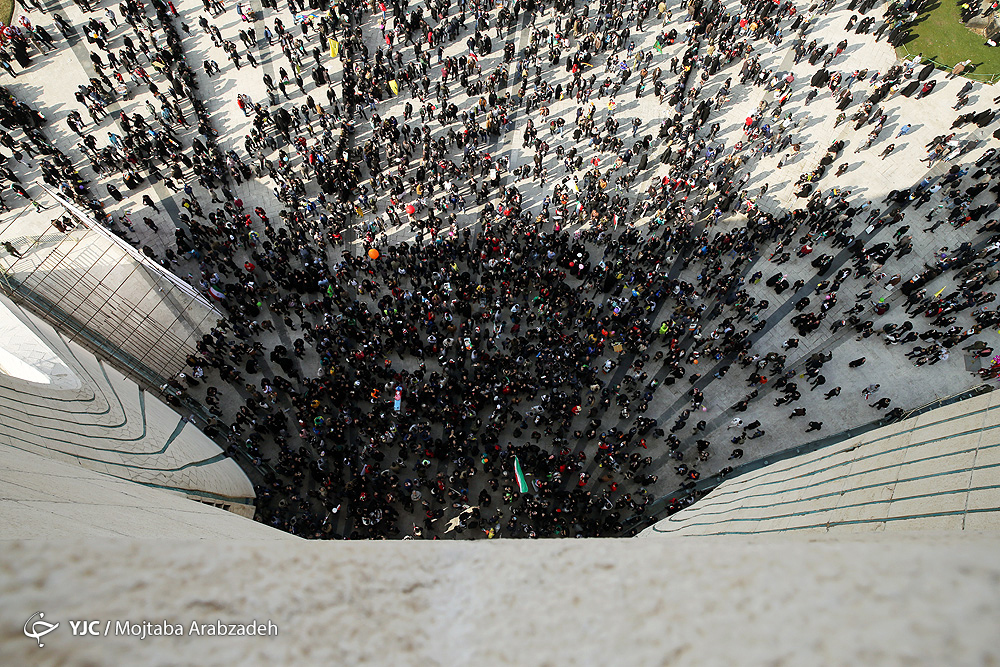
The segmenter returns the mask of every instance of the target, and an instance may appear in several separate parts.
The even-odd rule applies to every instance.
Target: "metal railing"
[[[157,388],[166,382],[165,378],[144,363],[102,336],[87,327],[57,305],[33,290],[27,288],[10,274],[0,271],[0,288],[16,304],[25,308],[54,327],[58,333],[65,335],[71,341],[81,345],[145,388]]]
[[[102,225],[93,221],[84,210],[42,182],[40,186],[61,206],[84,226],[103,236],[129,256],[139,265],[145,267],[149,272],[171,284],[182,293],[209,310],[215,313],[217,319],[222,319],[222,315],[208,299],[192,286],[159,264],[151,260],[132,246],[110,232]]]
[[[995,83],[1000,77],[1000,73],[988,74],[981,74],[965,70],[960,76],[976,81],[989,84]],[[949,65],[944,63],[939,62],[930,58],[922,57],[921,64],[926,63],[930,63],[943,70],[950,71],[957,63]],[[906,53],[907,57],[911,57],[919,54],[911,54],[904,44],[896,48]]]

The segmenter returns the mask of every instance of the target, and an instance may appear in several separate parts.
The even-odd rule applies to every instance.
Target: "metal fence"
[[[1000,73],[989,74],[973,72],[966,70],[960,76],[976,81],[991,85],[1000,79]],[[957,63],[949,65],[922,56],[921,63],[932,63],[938,68],[949,72]],[[906,53],[907,57],[911,57],[919,54],[914,54],[910,53],[904,44],[898,48]]]
[[[210,331],[223,315],[198,290],[138,251],[87,216],[86,212],[54,191],[43,188],[72,217],[64,218],[70,229],[56,234],[46,221],[23,215],[29,206],[4,223],[0,236],[18,252],[9,252],[0,265],[0,286],[15,302],[27,307],[74,341],[80,341],[132,375],[157,386],[182,371],[199,338]]]
[[[50,324],[70,341],[79,344],[110,364],[145,388],[158,387],[166,382],[167,378],[140,360],[94,331],[89,329],[70,314],[42,295],[29,289],[8,273],[0,272],[0,289],[16,304],[27,309]]]
[[[50,251],[31,256],[32,264],[20,259],[2,273],[2,286],[13,301],[27,306],[73,340],[100,339],[117,352],[112,356],[130,359],[129,364],[144,375],[152,374],[168,379],[184,369],[187,355],[193,352],[198,338],[214,326],[218,318],[217,311],[207,309],[191,297],[151,274],[99,234],[87,230],[67,237]],[[28,264],[20,271],[22,262]]]

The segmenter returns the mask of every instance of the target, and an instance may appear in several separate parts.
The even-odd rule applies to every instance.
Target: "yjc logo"
[[[31,615],[24,625],[24,634],[28,637],[36,639],[39,648],[44,646],[40,639],[60,626],[59,623],[50,623],[44,620],[44,613],[39,611]],[[32,620],[37,617],[38,620]]]
[[[69,623],[71,631],[74,636],[84,636],[88,635],[95,636],[100,636],[100,621],[96,620],[91,621],[79,620],[78,621],[70,620]]]

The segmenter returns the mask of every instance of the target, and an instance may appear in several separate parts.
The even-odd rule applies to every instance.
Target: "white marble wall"
[[[158,540],[225,539],[299,539],[245,518],[191,499],[183,494],[143,485],[0,443],[0,540],[33,540],[48,541],[67,538],[133,538]]]
[[[52,379],[50,383],[34,382],[0,372],[0,445],[36,454],[142,484],[176,490],[233,504],[251,505],[255,494],[251,483],[236,463],[222,455],[221,448],[154,396],[143,392],[137,385],[81,347],[68,342],[49,325],[0,296],[0,346]]]

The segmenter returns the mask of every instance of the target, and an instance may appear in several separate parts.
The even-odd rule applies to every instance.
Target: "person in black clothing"
[[[17,258],[21,258],[23,256],[13,245],[10,241],[4,241],[2,244],[6,251],[12,255]]]

